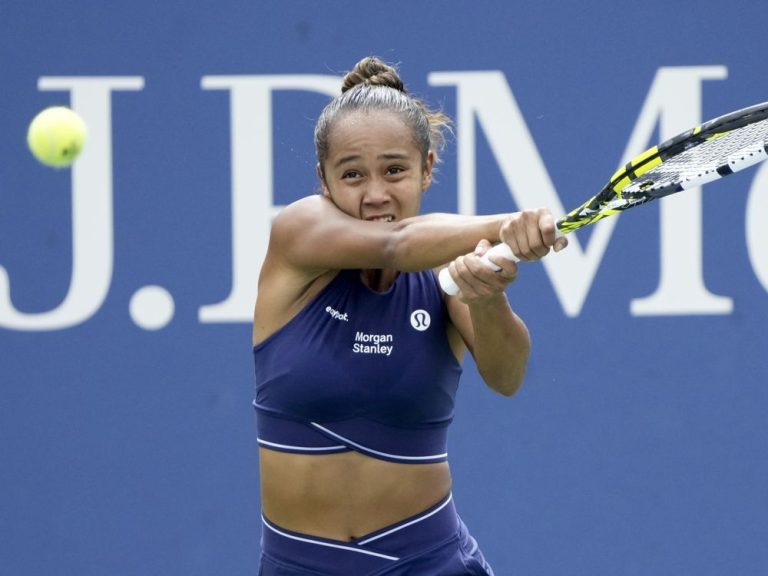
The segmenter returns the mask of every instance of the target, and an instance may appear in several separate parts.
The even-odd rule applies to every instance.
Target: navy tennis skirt
[[[282,528],[263,517],[261,566],[258,575],[265,576],[392,576],[404,574],[411,576],[493,576],[493,571],[486,561],[477,544],[456,512],[450,493],[441,502],[419,514],[367,535],[351,541],[332,540],[298,533]]]

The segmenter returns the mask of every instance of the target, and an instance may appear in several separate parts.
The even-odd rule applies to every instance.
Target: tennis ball
[[[30,123],[27,135],[27,141],[29,149],[38,161],[47,166],[59,168],[69,166],[78,156],[85,143],[87,130],[85,124],[79,115],[69,108],[62,106],[54,106],[41,111]]]

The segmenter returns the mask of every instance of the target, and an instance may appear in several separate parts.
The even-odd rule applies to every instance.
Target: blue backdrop
[[[250,314],[270,220],[279,207],[316,190],[311,127],[341,74],[368,53],[398,63],[410,88],[457,119],[437,184],[426,196],[425,211],[500,212],[544,205],[557,212],[574,207],[603,184],[623,160],[701,120],[768,99],[763,50],[765,5],[755,0],[737,13],[712,0],[694,2],[461,2],[245,2],[59,2],[37,0],[0,5],[0,378],[0,573],[17,575],[254,575],[259,551],[258,467],[251,400]],[[450,442],[457,505],[499,575],[755,575],[768,565],[767,342],[764,325],[768,312],[768,168],[759,167],[718,183],[639,209],[579,233],[569,250],[523,268],[508,297],[532,331],[533,351],[527,382],[512,400],[485,390],[471,362],[467,363]],[[37,164],[25,148],[26,125],[39,110],[51,104],[70,104],[89,122],[89,145],[72,170],[52,170]]]

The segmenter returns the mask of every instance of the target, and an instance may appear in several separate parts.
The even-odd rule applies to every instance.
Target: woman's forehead
[[[370,109],[368,110],[356,110],[341,114],[336,118],[331,130],[334,130],[341,128],[352,129],[364,129],[373,125],[380,127],[388,127],[396,129],[409,129],[408,125],[404,117],[397,112],[388,110],[376,109]]]
[[[399,114],[387,111],[372,110],[374,111],[356,111],[338,118],[329,132],[330,152],[342,147],[386,145],[398,144],[404,147],[417,147],[412,129]]]

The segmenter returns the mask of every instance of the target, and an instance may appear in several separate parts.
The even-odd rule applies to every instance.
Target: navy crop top
[[[254,348],[256,387],[254,406],[257,412],[258,443],[263,447],[280,451],[321,454],[353,450],[384,460],[407,463],[441,462],[447,459],[447,429],[453,417],[454,399],[462,369],[451,350],[446,333],[447,311],[433,272],[401,273],[387,292],[371,291],[362,281],[359,270],[343,270],[318,295],[284,326]]]

